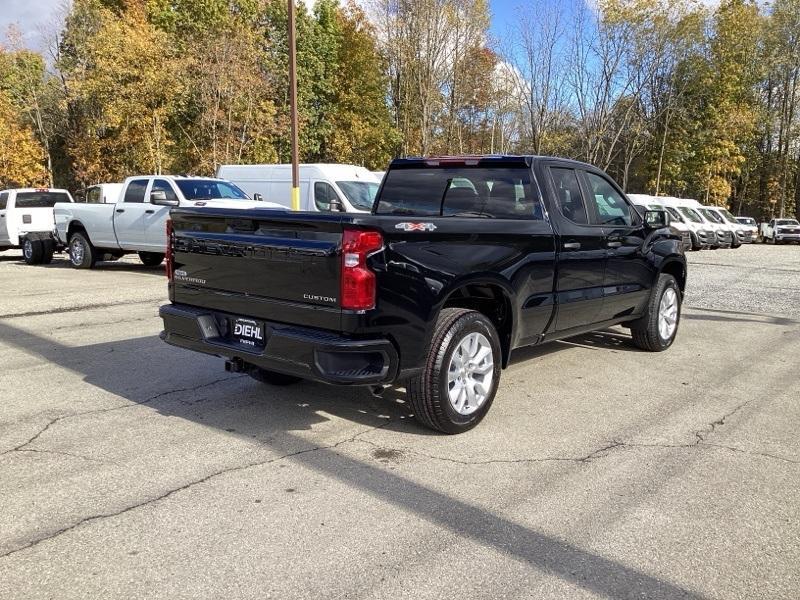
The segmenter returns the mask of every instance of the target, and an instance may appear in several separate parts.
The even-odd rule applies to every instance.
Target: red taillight
[[[366,267],[366,260],[368,256],[383,247],[383,239],[381,233],[377,231],[353,230],[344,230],[342,246],[341,303],[342,309],[353,310],[367,310],[375,307],[375,295],[376,285],[375,274]]]
[[[173,224],[171,219],[166,220],[166,237],[165,260],[165,269],[169,282],[173,281],[173,248],[172,244],[173,232]]]

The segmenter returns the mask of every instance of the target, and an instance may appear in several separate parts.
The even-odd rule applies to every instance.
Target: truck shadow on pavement
[[[155,266],[147,266],[136,262],[120,261],[103,261],[97,263],[93,270],[98,271],[125,272],[151,274],[165,277],[165,268],[163,264]],[[66,258],[56,258],[49,264],[27,265],[21,257],[15,259],[18,264],[32,268],[36,268],[48,270],[54,269],[56,270],[69,269],[73,268],[70,263]],[[6,262],[14,262],[14,260],[10,260]]]
[[[220,359],[202,356],[165,345],[156,335],[74,347],[29,332],[0,319],[0,341],[30,356],[43,359],[82,376],[86,382],[131,402],[77,413],[73,417],[141,407],[167,416],[185,419],[260,443],[276,456],[235,469],[255,467],[283,458],[404,510],[431,524],[478,543],[586,591],[613,599],[633,598],[666,599],[702,597],[685,588],[525,526],[393,472],[336,450],[337,444],[315,442],[315,435],[298,436],[295,432],[329,420],[326,414],[363,424],[366,428],[348,441],[377,428],[394,429],[405,434],[436,435],[409,421],[409,410],[394,391],[383,399],[373,398],[365,389],[337,388],[308,383],[286,388],[266,387],[242,375],[234,376],[218,371]],[[558,351],[570,347],[565,344],[551,344],[537,352]],[[234,469],[227,469],[205,475],[199,482]],[[614,348],[622,343],[613,335],[608,343]]]

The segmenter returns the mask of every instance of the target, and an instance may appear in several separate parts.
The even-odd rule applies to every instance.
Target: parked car
[[[749,229],[741,225],[737,220],[726,208],[717,206],[706,206],[710,209],[716,212],[722,219],[724,224],[732,233],[732,247],[737,248],[746,243],[752,243],[754,240]]]
[[[678,211],[667,207],[662,202],[662,198],[643,194],[627,194],[628,199],[639,209],[640,213],[647,210],[663,210],[669,212],[671,218],[670,227],[675,230],[676,234],[680,236],[683,242],[684,249],[701,249],[700,241],[696,241],[691,228],[684,220]]]
[[[769,243],[800,242],[800,224],[796,219],[788,218],[774,218],[767,222],[761,224],[760,235],[764,242]]]
[[[90,186],[81,190],[75,194],[75,201],[78,203],[88,203],[92,204],[109,203],[116,203],[120,196],[123,187],[123,183],[102,183]]]
[[[750,232],[750,237],[753,242],[757,241],[759,234],[759,229],[757,223],[755,219],[751,217],[739,216],[740,217],[735,217],[738,223],[745,229]]]
[[[51,262],[54,252],[64,247],[53,237],[54,223],[54,204],[59,203],[73,203],[73,198],[67,190],[47,188],[21,188],[0,191],[0,251],[12,248],[22,248],[24,259],[27,264],[47,264]]]
[[[165,230],[170,208],[184,206],[228,207],[232,209],[255,208],[283,209],[282,205],[253,201],[235,185],[222,179],[172,176],[134,176],[125,180],[118,203],[55,204],[55,226],[58,243],[68,246],[71,265],[76,268],[92,268],[98,260],[119,258],[125,254],[136,252],[145,265],[154,266],[162,263],[167,239]]]
[[[681,239],[669,229],[670,217],[666,211],[647,211],[641,217],[613,180],[592,165],[546,157],[494,156],[438,159],[399,159],[392,161],[371,214],[326,214],[180,207],[172,210],[167,262],[169,302],[159,310],[164,322],[163,340],[173,345],[226,358],[226,368],[272,384],[286,384],[301,378],[335,384],[370,385],[377,394],[388,384],[404,384],[415,417],[430,428],[454,434],[474,427],[488,412],[513,349],[621,324],[631,329],[636,346],[651,351],[665,351],[675,340],[687,274]]]
[[[367,212],[371,210],[380,181],[372,172],[360,166],[341,164],[301,164],[299,168],[300,182],[300,210],[326,212]],[[263,165],[223,165],[218,168],[217,176],[231,181],[253,197],[258,194],[265,199],[291,209],[291,188],[292,184],[291,165]]]
[[[689,199],[683,199],[671,197],[666,197],[662,200],[666,206],[680,213],[692,228],[695,234],[695,239],[701,248],[715,249],[720,247],[720,242],[717,225],[712,223],[701,214],[697,209],[700,205],[697,201]]]

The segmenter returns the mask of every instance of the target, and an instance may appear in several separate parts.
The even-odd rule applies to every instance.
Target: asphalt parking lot
[[[374,399],[367,391],[306,383],[273,389],[243,376],[224,373],[222,361],[173,348],[160,341],[157,309],[167,293],[163,273],[128,259],[90,271],[72,271],[62,259],[41,267],[24,266],[17,251],[0,255],[0,598],[608,598],[799,598],[800,594],[800,402],[800,247],[754,246],[690,254],[689,288],[677,342],[666,354],[636,351],[622,328],[516,353],[488,417],[474,431],[452,438],[431,433],[410,419],[400,392]]]

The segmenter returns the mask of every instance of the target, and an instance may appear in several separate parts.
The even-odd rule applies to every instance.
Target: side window
[[[153,183],[151,190],[151,192],[156,191],[161,191],[165,192],[166,198],[168,200],[179,200],[174,190],[168,181],[160,179],[156,179]]]
[[[603,177],[587,171],[586,175],[591,193],[591,199],[595,205],[599,225],[609,225],[630,226],[633,222],[630,207],[620,193]],[[657,210],[662,209],[658,206]]]
[[[582,224],[588,224],[588,219],[585,205],[581,193],[576,171],[570,168],[556,167],[551,167],[550,171],[556,194],[556,201],[560,211],[566,218],[575,223]]]
[[[339,199],[333,187],[329,184],[325,182],[315,182],[314,187],[314,199],[317,209],[321,211],[330,211],[331,209],[330,205],[332,201]]]
[[[144,202],[145,193],[148,183],[148,179],[140,179],[131,181],[126,189],[124,199],[123,201],[127,203],[140,203]]]
[[[2,192],[4,193],[0,193],[0,210],[5,210],[7,207],[8,197],[8,193],[6,192]]]
[[[87,203],[92,203],[94,204],[102,202],[101,188],[97,187],[93,187],[86,190],[85,198]]]

